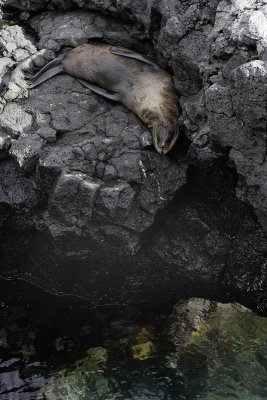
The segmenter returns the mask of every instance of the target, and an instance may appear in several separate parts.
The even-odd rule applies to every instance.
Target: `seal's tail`
[[[54,60],[53,60],[47,64],[35,75],[30,79],[30,83],[28,84],[28,88],[30,89],[35,87],[54,76],[63,72],[62,66],[60,65],[62,60],[62,58],[58,58]]]

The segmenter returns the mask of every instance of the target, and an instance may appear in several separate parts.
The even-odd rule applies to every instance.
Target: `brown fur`
[[[168,73],[152,63],[148,63],[136,59],[114,54],[110,50],[112,46],[106,45],[96,45],[86,44],[77,47],[66,53],[62,58],[58,59],[59,67],[54,68],[55,74],[62,72],[89,82],[118,95],[121,103],[126,107],[136,113],[145,124],[153,130],[153,135],[155,146],[158,152],[166,154],[173,145],[177,136],[177,123],[179,115],[178,98],[174,89],[172,79]],[[42,71],[38,75],[39,81],[34,86],[53,76],[54,72],[49,74],[49,68],[45,68],[47,78],[42,76]]]

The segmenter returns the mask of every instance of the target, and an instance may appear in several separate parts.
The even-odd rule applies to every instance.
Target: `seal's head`
[[[166,121],[162,120],[158,121],[154,124],[153,125],[152,130],[152,134],[155,147],[158,153],[162,154],[166,154],[171,150],[179,136],[179,131],[177,122],[173,125],[168,124]]]

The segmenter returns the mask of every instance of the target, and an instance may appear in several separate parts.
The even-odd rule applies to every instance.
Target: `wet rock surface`
[[[266,365],[266,353],[267,349],[265,337],[267,328],[266,319],[255,315],[249,310],[238,304],[225,304],[199,299],[191,299],[176,306],[170,320],[167,330],[170,340],[175,345],[175,350],[169,358],[168,365],[176,371],[177,376],[184,376],[184,391],[191,400],[197,398],[205,400],[214,399],[218,400],[226,398],[233,399],[263,399],[267,396],[265,383]],[[250,339],[257,336],[256,341]]]
[[[174,1],[146,2],[74,1],[31,1],[1,0],[3,18],[16,19],[16,23],[0,22],[0,92],[0,201],[12,216],[4,225],[3,238],[8,231],[22,245],[20,235],[28,231],[24,246],[30,251],[18,268],[16,258],[20,253],[19,246],[11,241],[12,255],[8,250],[9,243],[1,242],[1,253],[7,267],[2,275],[24,278],[48,290],[66,292],[90,298],[93,304],[155,299],[155,288],[162,297],[167,293],[176,298],[182,289],[204,296],[210,289],[220,297],[236,298],[261,312],[266,314],[266,209],[267,199],[265,191],[266,163],[266,39],[265,28],[267,13],[264,1]],[[182,134],[175,149],[169,156],[161,157],[153,150],[150,133],[137,117],[123,107],[96,96],[71,77],[59,75],[28,93],[25,76],[40,68],[58,54],[72,47],[95,40],[125,46],[150,56],[172,73],[181,104],[180,126]],[[71,282],[61,275],[65,264],[70,271],[84,271]],[[52,257],[37,256],[43,241]]]

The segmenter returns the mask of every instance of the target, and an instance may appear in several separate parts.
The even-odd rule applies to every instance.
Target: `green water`
[[[60,306],[42,308],[26,305],[1,303],[0,314],[0,400],[20,399],[75,400],[221,400],[229,399],[256,400],[267,400],[267,319],[258,316],[242,306],[191,299],[180,303],[170,315],[165,315],[143,311],[137,316],[138,310],[123,309],[119,311],[97,310],[92,314],[84,304],[68,305],[61,301]]]

